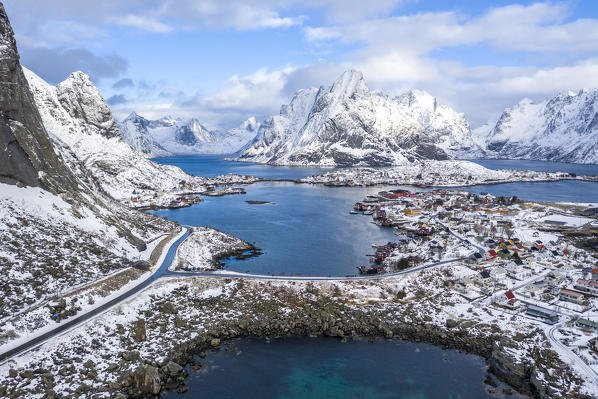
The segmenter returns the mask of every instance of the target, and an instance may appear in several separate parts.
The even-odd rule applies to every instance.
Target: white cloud
[[[118,17],[110,18],[109,20],[114,23],[118,25],[126,26],[157,33],[164,33],[171,32],[173,28],[165,24],[147,17],[140,16],[138,15],[128,14],[123,17]]]

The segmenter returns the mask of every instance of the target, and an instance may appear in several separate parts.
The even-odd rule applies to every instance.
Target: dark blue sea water
[[[229,161],[224,160],[225,155],[191,155],[189,156],[178,156],[155,158],[154,161],[165,164],[178,166],[186,172],[197,176],[212,177],[228,174],[236,174],[268,178],[298,179],[332,170],[332,168],[286,167]]]
[[[332,338],[291,338],[267,342],[260,339],[237,340],[230,343],[232,350],[224,349],[208,353],[206,359],[197,359],[203,366],[199,372],[189,371],[190,375],[188,379],[189,392],[181,397],[227,398],[330,399],[348,399],[357,398],[372,399],[393,398],[416,399],[466,399],[503,398],[502,387],[494,388],[486,386],[483,382],[486,371],[485,362],[479,357],[424,344],[404,343],[396,341],[356,341],[344,343]],[[174,390],[164,397],[173,399],[180,397]],[[521,397],[515,394],[507,397],[516,399]],[[492,396],[488,390],[492,390],[496,393]]]
[[[528,170],[544,172],[558,172],[556,171],[571,173],[575,173],[579,175],[598,175],[598,165],[594,164],[590,165],[584,164],[579,164],[555,162],[524,160],[470,160],[490,169],[511,169]]]

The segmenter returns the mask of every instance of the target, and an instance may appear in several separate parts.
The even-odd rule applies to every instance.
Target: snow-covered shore
[[[380,168],[367,168],[363,167],[340,169],[302,179],[301,181],[307,183],[320,183],[337,186],[389,184],[442,187],[469,186],[477,185],[516,182],[534,182],[568,180],[586,180],[595,181],[596,177],[578,176],[562,172],[541,172],[525,170],[492,170],[475,163],[467,161],[448,161],[419,161],[399,166]]]

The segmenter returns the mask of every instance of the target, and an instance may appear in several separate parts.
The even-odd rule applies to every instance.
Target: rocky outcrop
[[[19,58],[13,31],[2,4],[0,4],[0,110],[2,114],[0,118],[0,183],[21,184],[31,186],[40,186],[56,193],[76,190],[78,186],[75,178],[53,149],[35,104],[27,82],[20,67]]]

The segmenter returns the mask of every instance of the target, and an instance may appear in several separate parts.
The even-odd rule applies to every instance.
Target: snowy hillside
[[[131,145],[151,157],[163,156],[173,154],[223,154],[236,152],[256,136],[260,124],[252,117],[238,127],[225,132],[210,130],[204,126],[196,119],[176,119],[168,116],[157,120],[149,120],[133,113],[119,124],[124,139]]]
[[[98,90],[84,73],[77,72],[55,87],[48,84],[32,72],[23,68],[45,128],[54,142],[54,146],[68,163],[72,170],[76,170],[81,178],[91,178],[106,192],[114,198],[121,200],[146,190],[171,191],[176,190],[182,182],[191,183],[195,182],[196,178],[185,173],[177,167],[162,165],[151,161],[124,141],[107,104]]]
[[[469,151],[480,152],[471,139],[469,126],[463,115],[456,113],[448,107],[437,104],[436,100],[427,93],[411,91],[399,97],[394,98],[383,93],[370,91],[361,73],[357,71],[346,71],[328,88],[299,90],[288,106],[283,106],[279,115],[269,118],[260,129],[257,138],[239,154],[237,160],[263,163],[293,165],[311,165],[334,166],[366,165],[373,166],[403,164],[418,159],[446,159],[450,157],[469,157]]]
[[[530,159],[580,163],[598,163],[598,90],[582,90],[576,93],[570,92],[561,94],[536,104],[526,98],[513,107],[506,109],[496,123],[486,134],[485,139],[489,158],[520,159]]]

